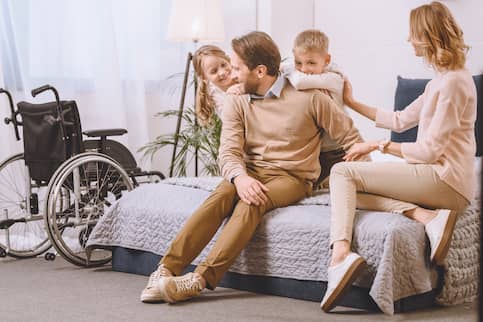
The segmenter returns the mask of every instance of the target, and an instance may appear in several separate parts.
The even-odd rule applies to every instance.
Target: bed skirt
[[[327,283],[322,281],[313,281],[263,276],[246,275],[232,272],[227,272],[218,286],[257,293],[280,296],[309,301],[320,302],[326,289]],[[150,252],[131,249],[120,247],[113,247],[113,253],[112,266],[114,271],[144,275],[149,276],[155,269],[162,256]],[[433,290],[428,292],[404,298],[394,302],[394,312],[399,313],[428,308],[434,306],[437,290]],[[369,289],[353,286],[342,299],[341,304],[343,306],[371,311],[380,311],[377,305],[369,295]],[[196,266],[190,265],[186,271],[193,271]]]

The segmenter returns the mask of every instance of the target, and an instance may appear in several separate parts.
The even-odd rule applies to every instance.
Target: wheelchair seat
[[[116,128],[114,129],[106,129],[94,130],[84,131],[83,134],[89,137],[99,137],[116,136],[120,136],[126,134],[128,131],[125,129],[120,128]]]

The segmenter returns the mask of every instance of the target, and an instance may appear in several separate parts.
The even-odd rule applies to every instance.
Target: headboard
[[[397,111],[402,110],[418,97],[419,95],[423,93],[425,87],[429,79],[408,79],[397,76],[397,86],[395,96],[394,110]],[[483,112],[483,75],[473,76],[477,90],[477,118],[475,124],[475,133],[477,144],[477,150],[476,155],[480,157],[483,153],[483,143],[480,139],[483,128],[482,122]],[[391,132],[391,140],[395,142],[413,142],[416,140],[417,132],[417,127],[416,127],[401,133]]]

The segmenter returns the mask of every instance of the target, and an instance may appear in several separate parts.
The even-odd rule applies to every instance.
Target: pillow
[[[481,192],[482,188],[481,184],[482,184],[481,178],[482,166],[482,157],[477,157],[475,158],[474,167],[474,177],[476,181],[475,198],[476,200],[480,200],[481,196]]]
[[[397,79],[397,86],[395,96],[394,110],[396,111],[403,110],[422,93],[423,93],[426,85],[429,81],[429,79],[408,79],[398,76]],[[483,129],[481,124],[481,120],[483,113],[483,80],[482,82],[483,75],[473,76],[477,91],[477,119],[475,123],[475,134],[477,142],[477,150],[476,155],[481,156],[483,152]],[[416,141],[417,133],[417,126],[404,132],[400,133],[391,132],[391,140],[395,142],[412,142]]]

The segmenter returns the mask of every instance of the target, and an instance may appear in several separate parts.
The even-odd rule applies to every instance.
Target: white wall
[[[430,1],[412,0],[370,0],[366,1],[354,0],[312,0],[282,1],[272,0],[266,7],[270,12],[258,12],[271,17],[271,23],[265,23],[265,31],[269,32],[278,44],[283,55],[286,56],[291,54],[292,41],[296,34],[306,28],[317,28],[329,35],[332,58],[342,69],[353,83],[355,97],[368,104],[389,109],[393,108],[397,74],[409,78],[430,78],[434,74],[419,58],[415,57],[411,46],[407,41],[409,26],[409,14],[411,9]],[[466,65],[473,74],[483,73],[483,0],[450,1],[442,1],[448,6],[464,31],[466,43],[472,47]],[[377,139],[389,137],[387,130],[376,129],[373,124],[354,113],[350,113],[366,139]]]

